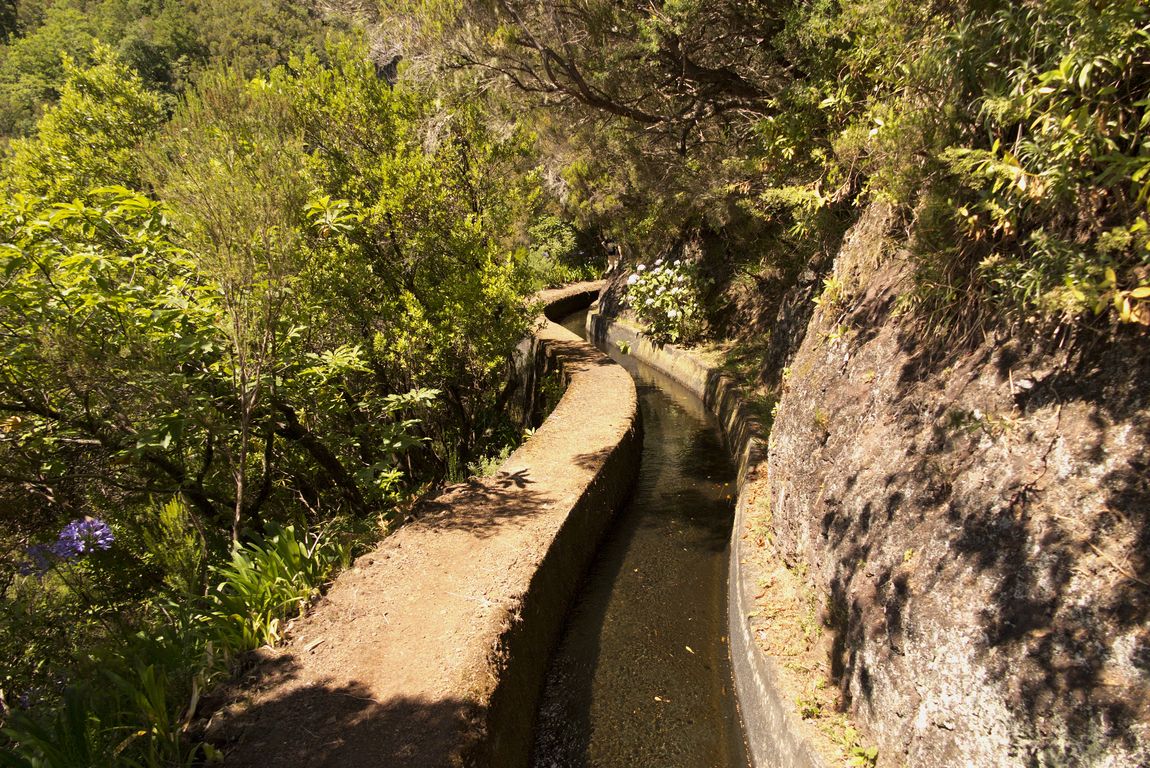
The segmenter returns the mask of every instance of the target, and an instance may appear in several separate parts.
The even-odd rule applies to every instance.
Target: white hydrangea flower
[[[634,285],[638,282],[639,278],[639,274],[633,274],[629,276],[627,281],[628,285]]]

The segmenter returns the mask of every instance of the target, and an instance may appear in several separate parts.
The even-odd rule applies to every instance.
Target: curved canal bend
[[[538,714],[533,768],[746,768],[748,760],[735,703],[726,634],[727,547],[734,516],[735,473],[716,422],[699,400],[669,378],[615,350],[606,350],[636,378],[644,429],[642,461],[633,496],[616,518],[571,608],[548,674]],[[564,326],[585,338],[585,310],[562,321]]]

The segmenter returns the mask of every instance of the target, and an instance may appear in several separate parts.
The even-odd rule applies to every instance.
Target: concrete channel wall
[[[561,400],[537,431],[504,462],[494,476],[460,483],[418,509],[413,518],[339,576],[323,600],[291,628],[287,645],[265,651],[261,660],[239,685],[240,694],[211,718],[209,738],[226,754],[226,766],[437,768],[441,767],[512,768],[528,764],[538,697],[549,658],[571,599],[614,514],[630,494],[641,454],[641,426],[634,382],[628,373],[605,355],[549,319],[541,318],[531,353],[539,366],[560,373],[567,385]],[[556,319],[592,302],[599,285],[585,284],[543,294],[547,317]]]
[[[777,663],[760,649],[753,638],[747,618],[758,589],[744,567],[744,537],[750,500],[747,483],[766,471],[766,454],[761,425],[734,382],[721,372],[673,345],[657,346],[634,329],[594,310],[588,314],[588,337],[605,344],[625,343],[630,355],[668,375],[699,397],[719,420],[731,452],[737,463],[739,491],[729,550],[728,593],[728,627],[734,682],[748,747],[754,768],[825,768],[825,762],[804,736],[793,704],[779,693]]]
[[[536,378],[558,368],[567,385],[562,399],[527,446],[513,454],[501,468],[502,473],[514,474],[533,464],[533,457],[550,456],[550,467],[539,471],[568,472],[575,467],[591,470],[581,493],[559,515],[563,519],[520,600],[517,620],[509,624],[491,658],[495,684],[488,695],[486,736],[478,740],[467,761],[473,765],[500,768],[527,764],[533,744],[535,716],[550,655],[581,577],[590,563],[614,514],[628,498],[639,467],[642,439],[635,384],[623,382],[620,373],[631,379],[620,366],[556,323],[569,314],[589,306],[596,299],[602,283],[576,285],[544,293],[546,325],[535,334]],[[615,427],[593,441],[585,441],[572,421]]]

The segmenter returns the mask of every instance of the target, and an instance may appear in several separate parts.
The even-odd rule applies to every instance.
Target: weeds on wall
[[[840,133],[840,150],[852,144],[855,157],[867,171],[869,191],[911,208],[920,299],[938,308],[961,309],[973,299],[1001,308],[1011,315],[1067,319],[1104,315],[1120,323],[1150,324],[1150,234],[1147,230],[1150,190],[1150,9],[1141,2],[1092,3],[1078,0],[992,5],[925,17],[920,24],[922,54],[895,66],[883,64],[873,71],[887,87],[868,100],[869,127],[857,122]]]

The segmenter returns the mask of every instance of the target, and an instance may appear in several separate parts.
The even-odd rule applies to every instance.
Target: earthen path
[[[570,381],[561,402],[538,431],[505,462],[495,477],[454,487],[340,576],[320,604],[294,626],[288,644],[268,653],[249,680],[243,697],[218,716],[211,729],[226,752],[226,765],[255,767],[507,765],[525,759],[539,677],[571,592],[613,511],[627,494],[638,454],[639,432],[635,390],[631,377],[606,357],[555,323],[545,322],[535,338]],[[582,285],[547,294],[544,301],[569,305],[597,286]]]

